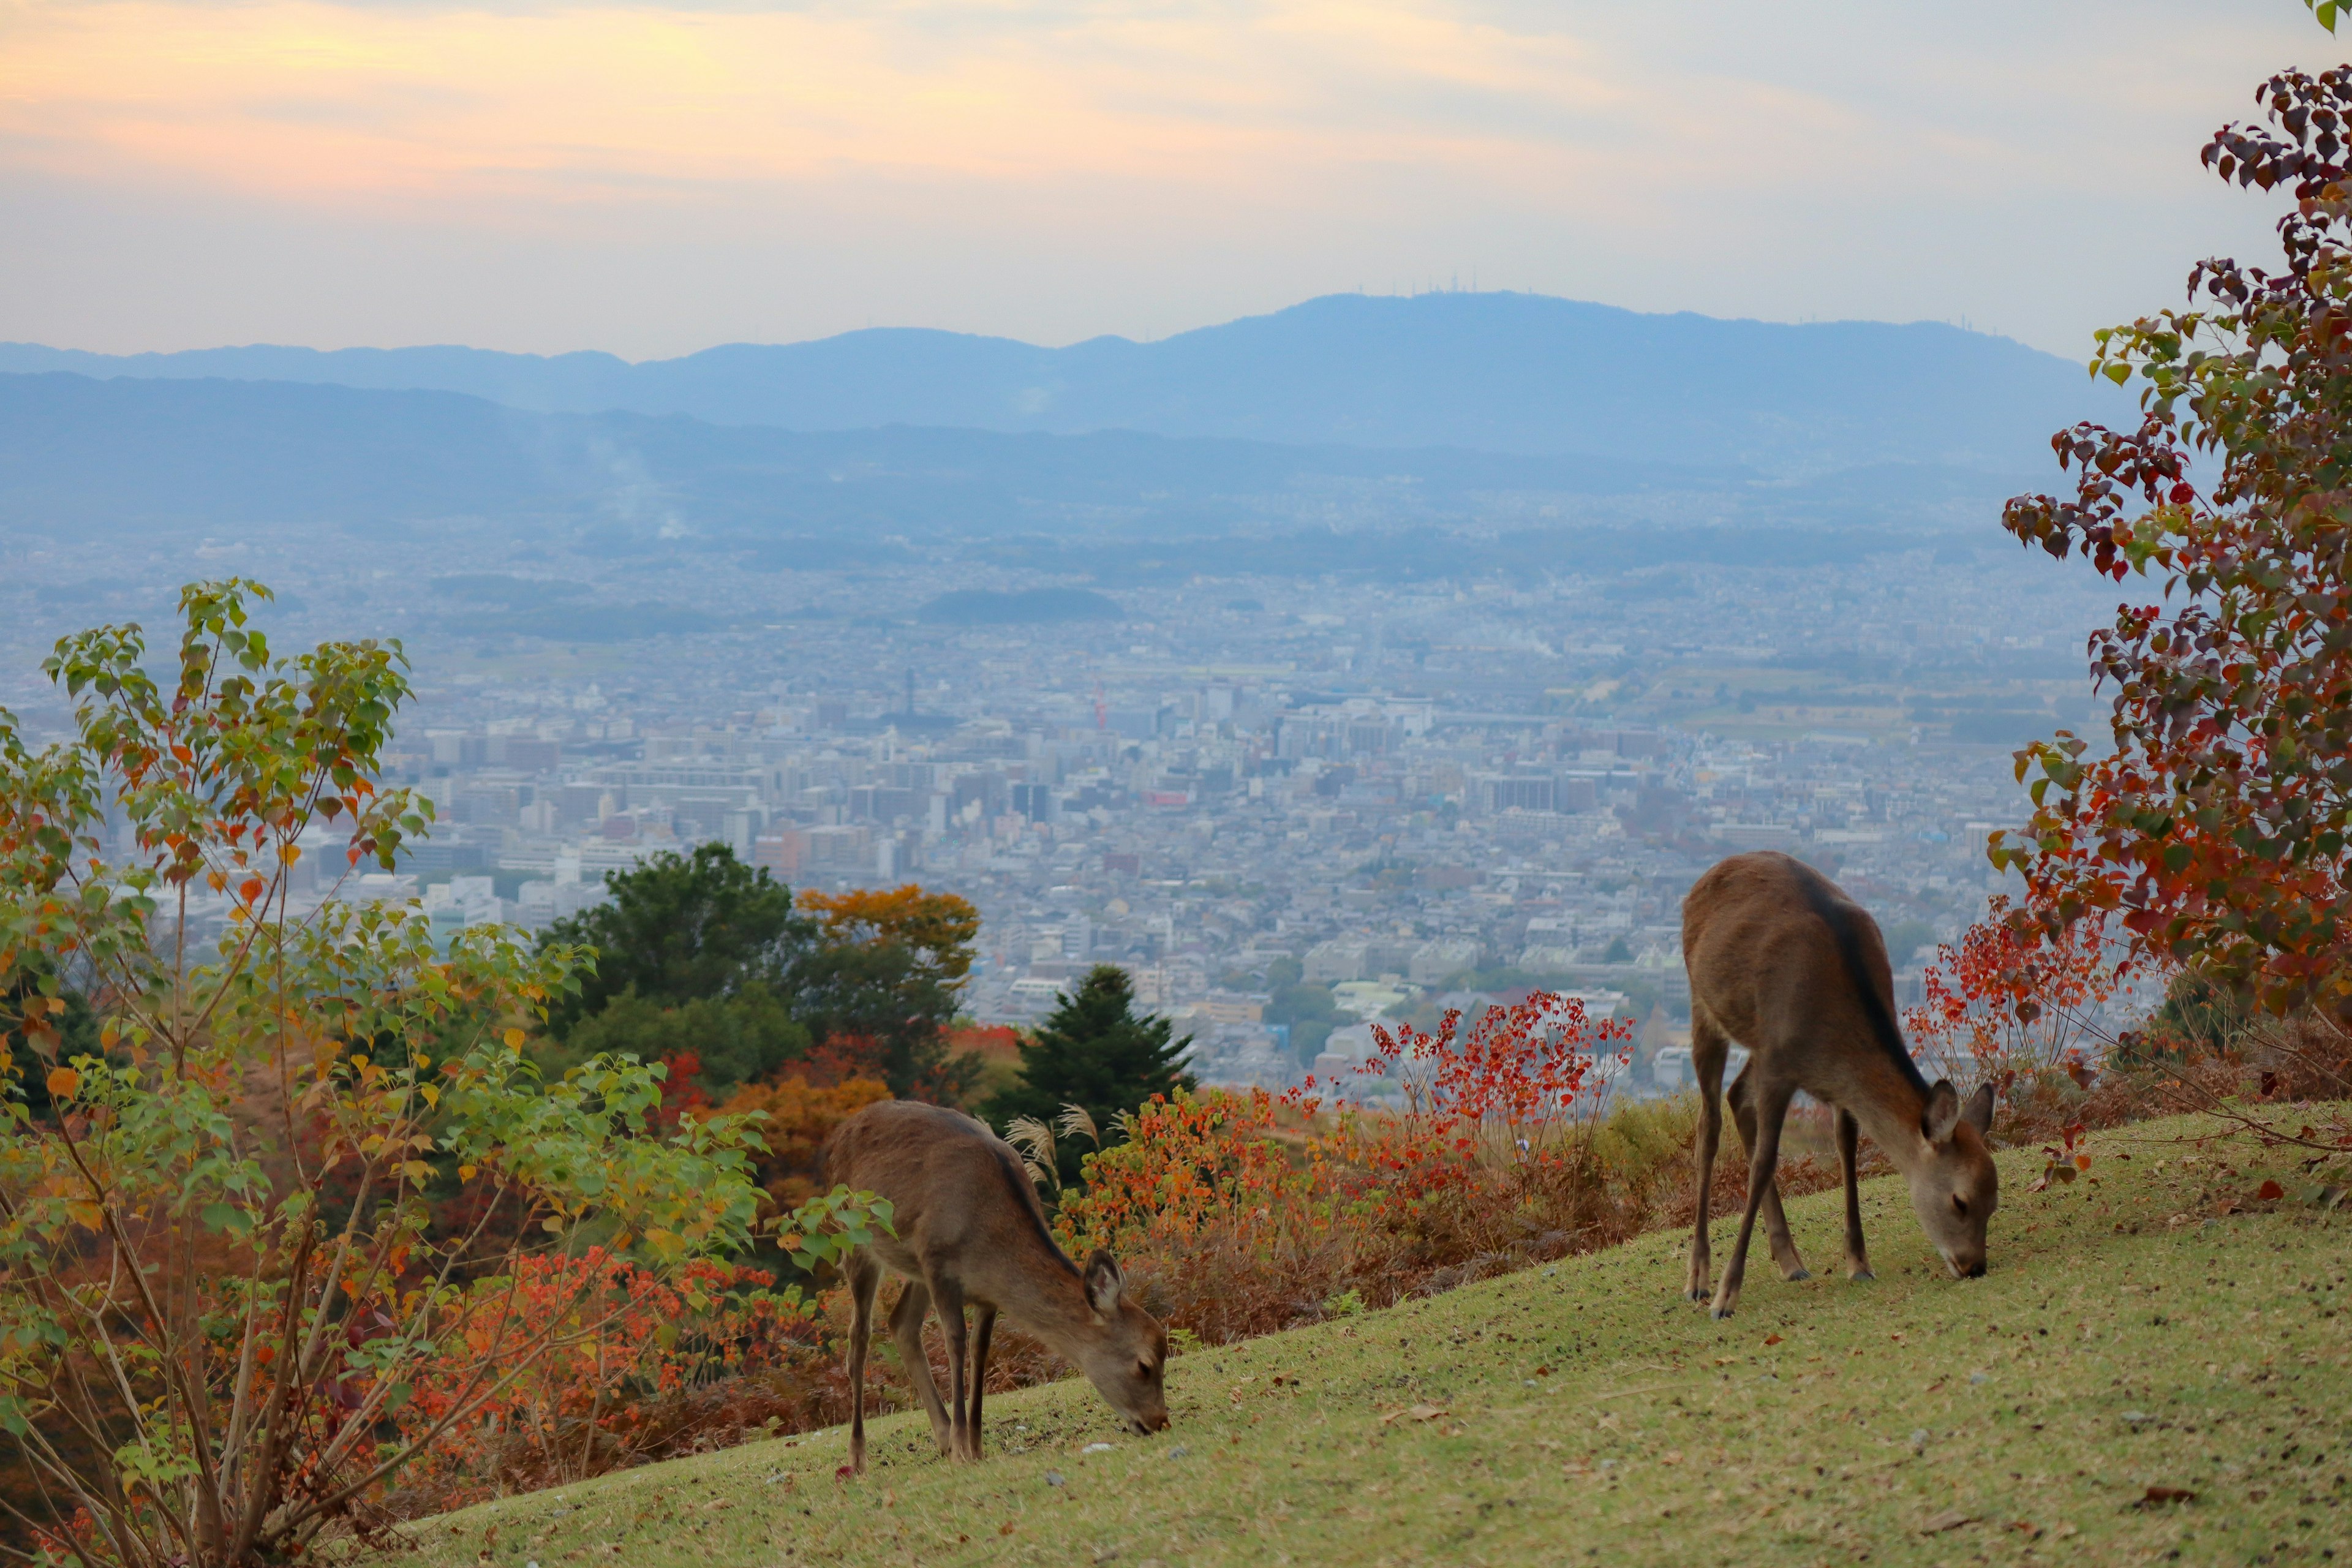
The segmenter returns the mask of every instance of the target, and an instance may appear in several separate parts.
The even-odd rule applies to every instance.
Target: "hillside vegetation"
[[[1738,1318],[1718,1326],[1677,1296],[1685,1237],[1668,1233],[1439,1296],[1179,1359],[1171,1368],[1171,1432],[1148,1440],[1121,1436],[1091,1388],[1068,1381],[990,1400],[987,1461],[964,1468],[938,1459],[919,1415],[880,1420],[867,1479],[836,1479],[845,1444],[839,1430],[768,1442],[484,1506],[414,1527],[432,1563],[1544,1563],[2321,1562],[2352,1540],[2352,1221],[2323,1205],[2291,1163],[2203,1121],[2174,1119],[2094,1136],[2090,1180],[2030,1194],[2040,1154],[2006,1153],[1991,1274],[1955,1283],[1926,1251],[1898,1180],[1868,1183],[1864,1202],[1879,1280],[1853,1286],[1837,1278],[1837,1194],[1794,1201],[1790,1219],[1816,1279],[1783,1283],[1759,1252]]]

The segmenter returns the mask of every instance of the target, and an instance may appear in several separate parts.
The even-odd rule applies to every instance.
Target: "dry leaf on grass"
[[[1416,1404],[1409,1408],[1391,1412],[1381,1418],[1383,1425],[1391,1424],[1402,1416],[1419,1422],[1428,1422],[1450,1414],[1445,1408],[1426,1404]]]

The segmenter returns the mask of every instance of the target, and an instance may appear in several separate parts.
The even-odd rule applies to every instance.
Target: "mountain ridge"
[[[1058,348],[925,328],[874,328],[791,344],[727,343],[674,359],[633,363],[593,350],[544,357],[453,346],[322,351],[260,345],[126,356],[0,343],[0,373],[58,371],[105,377],[300,382],[367,390],[455,392],[536,413],[682,415],[712,424],[817,431],[908,426],[1060,435],[1126,430],[1167,437],[1627,459],[1680,467],[1736,465],[1770,475],[1813,475],[1893,460],[2014,472],[2045,462],[2049,432],[2078,418],[2124,416],[2128,399],[2073,363],[2005,339],[1931,322],[1781,323],[1631,310],[1526,293],[1331,296],[1147,342],[1107,335]]]

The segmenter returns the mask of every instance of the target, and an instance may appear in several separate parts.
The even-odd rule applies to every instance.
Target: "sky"
[[[1518,289],[1650,310],[1769,319],[1947,320],[2082,359],[2092,329],[2177,302],[2187,267],[2203,254],[2270,255],[2277,200],[2224,186],[2197,164],[2198,148],[2272,70],[2352,58],[2295,0],[1783,0],[1750,6],[1674,0],[690,0],[622,5],[601,0],[0,0],[0,339],[118,353],[262,342],[327,347],[453,342],[545,353],[594,348],[644,360],[732,342],[792,342],[867,326],[933,326],[1059,344],[1108,332],[1148,340],[1347,289]]]

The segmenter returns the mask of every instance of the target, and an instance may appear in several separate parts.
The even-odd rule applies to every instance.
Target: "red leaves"
[[[2352,270],[2352,206],[2340,189],[2352,118],[2352,68],[2315,76],[2284,71],[2263,85],[2269,127],[2225,126],[2203,152],[2205,165],[2242,185],[2293,185],[2297,205],[2279,222],[2288,268],[2273,275],[2223,259],[2200,264],[2190,276],[2191,304],[2208,299],[2218,311],[2169,311],[2101,333],[2096,368],[2143,381],[2145,418],[2131,435],[2081,425],[2053,437],[2053,451],[2077,479],[2074,498],[2019,497],[2003,517],[2013,535],[2060,558],[2077,552],[2105,577],[2137,569],[2163,577],[2171,611],[2126,607],[2091,641],[2092,673],[2114,687],[2113,752],[2081,763],[2043,745],[2020,752],[2021,780],[2038,769],[2033,817],[2020,843],[1996,846],[1998,860],[2026,874],[2032,901],[2061,910],[2126,909],[2124,927],[2149,956],[2189,958],[2274,1007],[2352,1005],[2352,937],[2342,921],[2352,783],[2352,567],[2343,545],[2338,414],[2352,392],[2344,277]],[[2204,466],[2202,493],[2187,477],[2192,454]],[[2132,516],[2134,493],[2158,509]]]
[[[1631,1035],[1630,1024],[1590,1024],[1577,1000],[1537,992],[1514,1008],[1492,1008],[1465,1033],[1450,1016],[1434,1037],[1408,1028],[1375,1030],[1381,1055],[1359,1071],[1402,1084],[1406,1093],[1402,1112],[1349,1110],[1327,1116],[1309,1082],[1277,1098],[1260,1089],[1244,1095],[1208,1091],[1151,1100],[1133,1115],[1125,1140],[1087,1158],[1086,1188],[1064,1195],[1058,1221],[1073,1248],[1106,1244],[1123,1255],[1150,1254],[1211,1231],[1258,1251],[1327,1245],[1338,1223],[1391,1233],[1411,1232],[1438,1205],[1508,1204],[1538,1173],[1557,1173],[1572,1156],[1560,1134],[1563,1121],[1593,1093],[1600,1054]]]
[[[1942,945],[1924,978],[1924,1002],[1906,1015],[1904,1025],[1914,1040],[1954,1067],[1966,1062],[1989,1070],[2017,1067],[2063,1068],[2082,1030],[2080,1020],[2112,995],[2128,971],[2108,953],[2101,918],[2086,911],[2067,921],[2056,912],[2011,909],[2006,897],[1994,898],[1984,919],[1963,933],[1957,943]]]
[[[2277,1202],[2285,1196],[2284,1188],[2273,1179],[2266,1179],[2257,1190],[2254,1195],[2257,1201],[2265,1202]]]
[[[1447,1013],[1435,1037],[1402,1025],[1394,1033],[1376,1024],[1372,1030],[1380,1056],[1359,1069],[1404,1085],[1410,1117],[1427,1116],[1434,1137],[1455,1126],[1543,1129],[1597,1083],[1595,1070],[1603,1050],[1632,1037],[1632,1025],[1617,1018],[1590,1023],[1580,999],[1535,991],[1511,1008],[1491,1007],[1464,1034],[1459,1011]]]
[[[2053,1184],[2071,1184],[2079,1173],[2087,1173],[2092,1163],[2092,1157],[2079,1147],[2085,1134],[2084,1125],[2077,1121],[2062,1128],[2059,1145],[2043,1145],[2045,1163],[2042,1173],[2027,1190],[2038,1193],[2048,1189]]]

